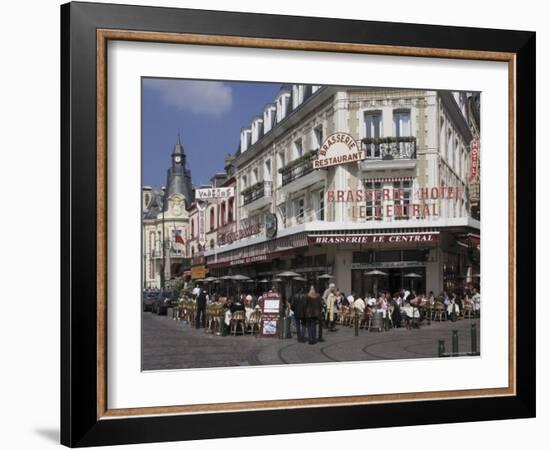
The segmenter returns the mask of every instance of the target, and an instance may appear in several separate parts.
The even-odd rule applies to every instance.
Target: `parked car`
[[[153,305],[157,296],[158,296],[158,291],[148,290],[144,290],[146,291],[143,291],[142,301],[143,305],[143,311],[147,312],[148,311],[153,311]]]
[[[152,311],[159,315],[166,315],[168,307],[171,307],[173,303],[173,293],[167,290],[158,292],[156,297],[153,303]]]

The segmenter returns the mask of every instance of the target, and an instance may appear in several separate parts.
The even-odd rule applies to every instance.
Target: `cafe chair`
[[[258,310],[251,313],[247,325],[247,330],[250,334],[254,335],[260,333],[261,311]]]
[[[434,308],[434,317],[433,319],[434,321],[439,319],[439,322],[443,321],[441,320],[446,320],[446,316],[445,305],[440,302],[436,302]]]
[[[475,317],[473,305],[465,302],[463,310],[463,315],[464,319],[469,318],[467,319],[471,319]]]
[[[245,312],[243,311],[235,311],[232,315],[230,327],[231,332],[235,337],[239,328],[240,328],[243,335],[245,334],[246,322]]]

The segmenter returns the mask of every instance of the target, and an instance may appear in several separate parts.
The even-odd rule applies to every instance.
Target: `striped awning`
[[[380,182],[388,182],[407,181],[411,181],[415,178],[411,176],[404,176],[400,177],[386,177],[366,178],[362,179],[365,183]]]

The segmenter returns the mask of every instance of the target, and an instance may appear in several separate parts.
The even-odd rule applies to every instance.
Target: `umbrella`
[[[375,269],[368,272],[364,272],[364,275],[375,276],[385,276],[389,275],[385,272],[380,271]]]
[[[296,281],[306,282],[308,280],[303,277],[299,276],[291,278]]]
[[[329,279],[336,278],[332,275],[326,274],[322,274],[317,277],[319,279]]]
[[[217,280],[217,278],[215,277],[211,277],[213,276],[206,278],[205,277],[204,281],[209,283]]]
[[[366,272],[364,272],[364,275],[375,276],[375,277],[382,276],[387,276],[388,274],[377,269]],[[376,296],[378,293],[378,280],[376,277],[374,280],[373,290]]]
[[[413,279],[423,278],[422,277],[422,276],[416,273],[411,272],[411,273],[406,274],[402,277],[407,278],[411,279],[410,280],[410,289],[413,290]]]
[[[231,280],[233,277],[230,275],[225,275],[227,276],[223,276],[219,279],[224,280]]]
[[[242,281],[249,280],[250,278],[246,276],[238,274],[230,277],[230,279],[237,281]]]
[[[279,283],[277,282],[281,282],[284,281],[280,278],[274,278],[270,281],[274,282]]]
[[[215,284],[218,284],[222,282],[221,280],[217,279],[213,281]]]
[[[287,271],[277,274],[278,277],[299,277],[300,275],[301,274],[294,272],[290,271]]]
[[[249,283],[255,283],[256,281],[252,279],[250,279],[245,282]]]
[[[269,279],[268,281],[265,277],[264,279],[258,281],[258,283],[269,283]]]

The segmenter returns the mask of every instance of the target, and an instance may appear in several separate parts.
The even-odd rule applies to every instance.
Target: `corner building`
[[[238,273],[253,277],[269,278],[284,270],[294,270],[318,287],[324,286],[317,277],[324,273],[332,274],[337,287],[346,293],[353,291],[362,296],[382,288],[393,290],[411,286],[419,292],[452,290],[466,283],[477,283],[479,271],[479,220],[472,217],[469,187],[469,175],[471,170],[470,147],[473,135],[467,107],[470,94],[421,90],[299,85],[283,86],[275,99],[241,131],[240,145],[234,161],[235,213],[232,240],[218,234],[217,245],[204,251],[209,272],[219,276]],[[336,133],[350,135],[356,143],[362,158],[314,169],[320,158],[331,153],[327,139]],[[374,270],[384,274],[369,275]]]

